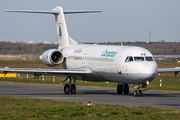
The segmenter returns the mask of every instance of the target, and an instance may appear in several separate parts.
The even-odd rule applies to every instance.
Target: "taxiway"
[[[0,96],[1,96],[24,97],[42,99],[50,99],[55,100],[70,101],[83,102],[87,102],[87,104],[90,100],[92,104],[94,103],[111,104],[115,105],[115,104],[119,105],[130,106],[146,106],[162,108],[171,109],[176,109],[180,110],[180,93],[160,92],[143,91],[143,96],[141,97],[134,97],[133,95],[133,91],[130,91],[129,95],[118,95],[116,91],[116,90],[107,89],[87,88],[81,88],[77,87],[77,94],[73,94],[65,95],[63,91],[64,88],[59,86],[54,86],[36,85],[18,84],[14,84],[0,83]]]

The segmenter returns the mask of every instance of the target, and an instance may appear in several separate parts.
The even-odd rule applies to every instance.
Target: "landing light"
[[[42,60],[42,56],[39,56],[39,59]]]
[[[147,81],[146,84],[149,84],[149,81]]]

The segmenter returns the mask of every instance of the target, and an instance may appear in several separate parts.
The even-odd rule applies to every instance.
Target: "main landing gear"
[[[75,94],[76,94],[76,88],[75,81],[78,79],[73,77],[74,81],[74,84],[71,84],[72,81],[71,76],[69,76],[62,82],[64,82],[68,79],[69,80],[69,84],[65,84],[64,87],[64,94],[70,94],[68,93]]]
[[[127,84],[118,84],[117,87],[117,92],[118,94],[122,94],[123,90],[125,95],[129,94],[129,85]]]

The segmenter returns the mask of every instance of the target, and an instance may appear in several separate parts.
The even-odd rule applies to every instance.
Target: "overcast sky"
[[[69,36],[73,38],[75,41],[82,42],[106,42],[111,41],[111,42],[144,41],[149,41],[149,33],[145,30],[152,30],[152,42],[163,40],[170,42],[180,42],[180,0],[0,0],[0,41],[14,41],[23,42],[34,41],[37,43],[46,41],[53,42],[58,42],[57,34],[55,26],[55,19],[53,15],[39,14],[32,14],[3,12],[3,9],[28,10],[50,10],[59,5],[61,5],[64,10],[100,10],[103,12],[99,13],[81,14],[65,15]]]

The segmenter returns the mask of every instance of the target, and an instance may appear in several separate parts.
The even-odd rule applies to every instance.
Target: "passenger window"
[[[129,62],[133,61],[133,57],[129,57]]]
[[[125,62],[128,62],[128,58],[129,58],[128,56],[125,60]]]

